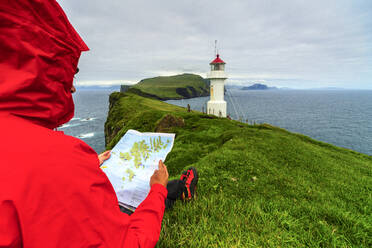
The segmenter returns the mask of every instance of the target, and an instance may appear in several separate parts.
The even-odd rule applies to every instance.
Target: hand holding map
[[[100,167],[103,163],[105,161],[110,158],[111,154],[111,150],[107,150],[109,151],[106,151],[98,155],[99,161],[99,162]]]
[[[159,161],[159,166],[158,170],[155,170],[153,175],[151,176],[150,181],[150,188],[153,184],[157,184],[157,183],[161,184],[165,187],[167,186],[168,180],[168,172],[166,167],[164,163],[160,160]]]
[[[129,130],[121,139],[111,151],[111,157],[102,164],[101,168],[106,174],[114,188],[118,198],[119,204],[128,208],[135,208],[146,198],[148,193],[150,190],[150,179],[154,172],[158,167],[159,160],[163,161],[171,150],[173,146],[175,134],[161,133],[143,133],[133,130]],[[164,173],[164,172],[159,169],[159,173]]]

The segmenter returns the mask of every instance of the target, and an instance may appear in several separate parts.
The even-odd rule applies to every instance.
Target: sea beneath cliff
[[[364,90],[286,90],[264,91],[245,91],[237,89],[229,89],[225,97],[228,105],[228,112],[233,119],[251,123],[266,123],[286,129],[292,132],[302,133],[315,139],[367,154],[372,156],[372,91]],[[105,149],[104,128],[108,110],[108,96],[113,92],[113,88],[109,89],[79,90],[74,94],[75,108],[75,116],[70,122],[60,127],[59,130],[83,140],[91,146],[99,153]],[[209,97],[202,97],[184,100],[170,100],[166,102],[185,107],[190,103],[191,109],[202,111]]]

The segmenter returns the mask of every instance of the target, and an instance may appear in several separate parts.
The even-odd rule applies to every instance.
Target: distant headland
[[[162,76],[151,78],[143,79],[138,83],[134,85],[121,85],[121,93],[127,92],[131,92],[141,96],[149,97],[155,99],[161,100],[182,99],[192,98],[196,97],[209,96],[210,92],[209,87],[210,83],[208,79],[205,79],[198,75],[194,74],[180,74],[182,75],[168,76]]]
[[[267,85],[263,84],[254,84],[250,86],[247,86],[240,89],[245,90],[276,90],[279,88],[275,87],[268,87]]]

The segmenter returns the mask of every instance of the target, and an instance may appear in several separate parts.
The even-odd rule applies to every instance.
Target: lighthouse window
[[[215,64],[214,66],[214,70],[220,70],[220,65],[219,64]]]

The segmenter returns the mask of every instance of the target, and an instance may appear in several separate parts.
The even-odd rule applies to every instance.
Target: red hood
[[[22,117],[49,128],[54,128],[67,122],[74,116],[74,105],[70,91],[81,52],[89,49],[69,22],[63,10],[55,0],[0,0],[0,112],[6,112]]]

